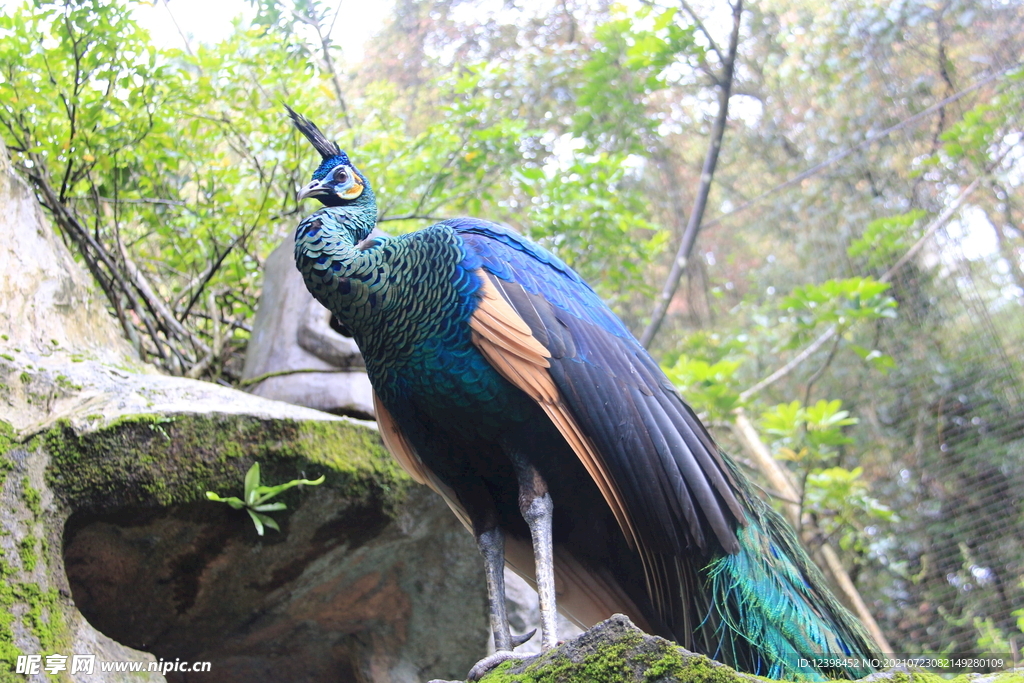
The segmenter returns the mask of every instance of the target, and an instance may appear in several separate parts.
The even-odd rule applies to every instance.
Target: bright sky
[[[174,23],[194,42],[215,43],[229,35],[232,30],[232,20],[237,17],[251,18],[255,12],[247,0],[170,0],[168,7],[163,0],[152,0],[136,5],[135,14],[137,21],[150,32],[156,45],[160,47],[184,47],[184,42]],[[332,35],[335,44],[342,48],[345,60],[351,62],[358,61],[362,56],[365,42],[383,27],[385,20],[393,11],[394,0],[373,0],[369,2],[352,2],[348,0],[339,0],[344,12],[335,23]],[[0,12],[11,11],[25,0],[0,0]],[[170,19],[169,9],[175,21]]]
[[[232,20],[240,16],[249,21],[255,13],[250,3],[243,0],[171,0],[166,4],[161,0],[156,0],[151,4],[138,4],[135,14],[137,21],[150,31],[156,45],[160,47],[183,47],[183,40],[175,26],[175,22],[191,41],[212,44],[226,37],[232,30]],[[342,14],[335,23],[332,35],[334,42],[342,48],[346,62],[358,61],[362,55],[365,42],[383,27],[385,19],[392,13],[393,0],[375,0],[371,2],[355,2],[341,0]]]

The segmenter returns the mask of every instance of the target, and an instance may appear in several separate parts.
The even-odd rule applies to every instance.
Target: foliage
[[[885,295],[889,285],[869,277],[855,277],[843,279],[834,279],[818,284],[810,284],[797,287],[782,301],[781,306],[788,313],[789,321],[795,323],[795,331],[789,344],[791,349],[807,342],[813,332],[823,325],[835,325],[843,330],[856,323],[883,318],[894,318],[897,304],[893,297]]]
[[[0,114],[14,158],[102,286],[127,335],[144,358],[153,358],[167,371],[236,379],[259,291],[262,259],[281,237],[272,224],[298,214],[293,192],[309,174],[309,151],[283,116],[279,103],[284,100],[315,119],[329,122],[324,101],[327,77],[312,70],[304,57],[271,31],[238,28],[232,36],[217,46],[158,54],[125,6],[95,1],[20,7],[0,24],[6,35],[0,55],[2,106]],[[357,115],[360,125],[339,137],[346,145],[362,139],[357,161],[374,179],[384,197],[385,219],[424,219],[455,206],[480,208],[499,172],[515,159],[522,125],[492,112],[482,71],[448,79],[440,85],[449,101],[438,121],[421,132],[409,131],[398,116],[389,116],[397,97],[386,85],[372,88]]]
[[[686,355],[680,355],[673,366],[664,368],[668,377],[676,386],[680,387],[687,400],[713,418],[722,419],[727,418],[732,411],[741,406],[740,389],[736,374],[743,361],[724,359],[713,363]]]
[[[682,55],[695,52],[693,35],[694,27],[679,26],[676,8],[656,10],[647,5],[631,16],[622,11],[608,21],[597,26],[594,33],[595,48],[580,70],[581,83],[578,92],[578,108],[573,120],[572,133],[619,152],[642,152],[644,141],[655,135],[657,120],[648,114],[651,95],[668,87],[668,71]]]
[[[823,532],[835,537],[841,549],[862,554],[867,551],[870,540],[865,530],[873,524],[893,521],[894,515],[890,508],[870,495],[867,483],[862,479],[863,467],[849,469],[835,464],[838,449],[856,442],[843,432],[845,427],[856,425],[859,421],[844,409],[840,400],[820,400],[813,405],[805,406],[798,401],[778,405],[760,415],[763,432],[771,436],[774,453],[777,458],[802,465],[804,474],[802,496],[803,510],[812,514]]]
[[[518,172],[522,192],[531,198],[525,220],[529,236],[559,253],[586,278],[596,282],[614,303],[615,293],[643,287],[644,268],[663,250],[668,237],[668,233],[645,219],[643,198],[630,174],[628,158],[600,154],[588,156],[576,153],[570,165],[549,176],[540,168],[525,167]]]
[[[875,268],[891,264],[908,250],[914,242],[912,229],[927,213],[921,209],[916,209],[900,215],[880,218],[869,222],[860,237],[852,241],[847,249],[848,255],[852,257],[863,257],[868,266]]]
[[[263,535],[265,526],[280,532],[279,524],[265,512],[284,510],[288,507],[284,502],[268,503],[267,501],[281,493],[296,486],[307,485],[311,486],[321,484],[326,480],[324,475],[315,480],[298,479],[274,486],[266,486],[260,485],[260,468],[258,462],[254,462],[245,475],[243,498],[233,497],[222,497],[211,491],[206,491],[206,497],[211,501],[224,503],[237,510],[245,509],[250,516],[259,535]]]

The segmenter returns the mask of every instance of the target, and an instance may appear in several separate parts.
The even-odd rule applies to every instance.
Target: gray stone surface
[[[72,515],[65,536],[65,563],[76,605],[89,621],[117,641],[151,652],[164,660],[209,661],[214,665],[210,674],[167,675],[168,681],[241,683],[251,681],[369,681],[417,683],[427,676],[460,674],[481,655],[486,635],[484,593],[479,588],[479,566],[467,549],[468,537],[426,490],[416,486],[393,514],[372,497],[360,500],[329,489],[307,491],[296,508],[282,517],[282,533],[258,537],[247,517],[225,507],[199,503],[155,510],[121,509],[111,513]]]
[[[74,385],[59,368],[77,367],[68,348],[76,348],[75,359],[93,358],[144,371],[132,358],[130,346],[123,341],[83,273],[46,223],[42,210],[29,188],[13,171],[5,148],[0,144],[0,386],[0,420],[28,434],[60,412],[69,409]],[[26,654],[54,654],[43,650],[37,630],[26,625],[31,610],[38,607],[43,618],[63,622],[60,634],[66,653],[94,654],[111,661],[154,661],[154,656],[124,646],[95,630],[71,605],[66,577],[48,562],[59,554],[43,552],[42,539],[59,549],[59,518],[44,477],[49,458],[42,452],[4,453],[4,434],[0,432],[0,467],[3,476],[0,488],[0,553],[9,570],[3,580],[20,595],[30,585],[38,595],[59,597],[57,608],[20,598],[11,605],[13,645]],[[127,675],[112,673],[88,678],[99,683],[119,683],[123,681],[164,681],[160,675]],[[38,509],[28,504],[28,490],[40,493]],[[32,681],[53,680],[45,674],[23,677]],[[31,554],[23,552],[27,542],[36,548]],[[0,661],[0,677],[8,664]]]

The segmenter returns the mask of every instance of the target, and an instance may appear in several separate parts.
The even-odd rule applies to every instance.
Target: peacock
[[[620,612],[640,627],[742,670],[770,677],[857,678],[870,673],[875,647],[858,622],[837,602],[784,519],[760,498],[643,347],[582,278],[555,255],[505,226],[474,218],[454,218],[399,237],[370,237],[378,216],[372,184],[312,122],[288,108],[290,118],[323,159],[298,198],[316,198],[325,206],[300,222],[295,235],[295,260],[309,290],[353,336],[365,359],[383,441],[411,476],[435,490],[476,538],[484,562],[496,653],[473,668],[472,679],[509,656],[522,639],[509,634],[502,573],[505,563],[536,585],[540,599],[542,648],[556,646],[556,606],[571,619],[585,628]]]

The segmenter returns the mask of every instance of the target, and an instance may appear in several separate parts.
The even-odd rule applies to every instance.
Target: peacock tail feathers
[[[859,678],[872,672],[869,666],[841,667],[813,661],[815,657],[825,660],[848,659],[854,661],[871,656],[874,650],[868,635],[826,588],[826,580],[801,547],[793,531],[780,515],[757,497],[752,495],[747,526],[738,530],[739,552],[717,558],[707,567],[707,576],[722,643],[730,645],[733,651],[753,651],[759,661],[748,662],[749,669],[771,678],[801,678],[807,680],[823,680],[827,678]]]

